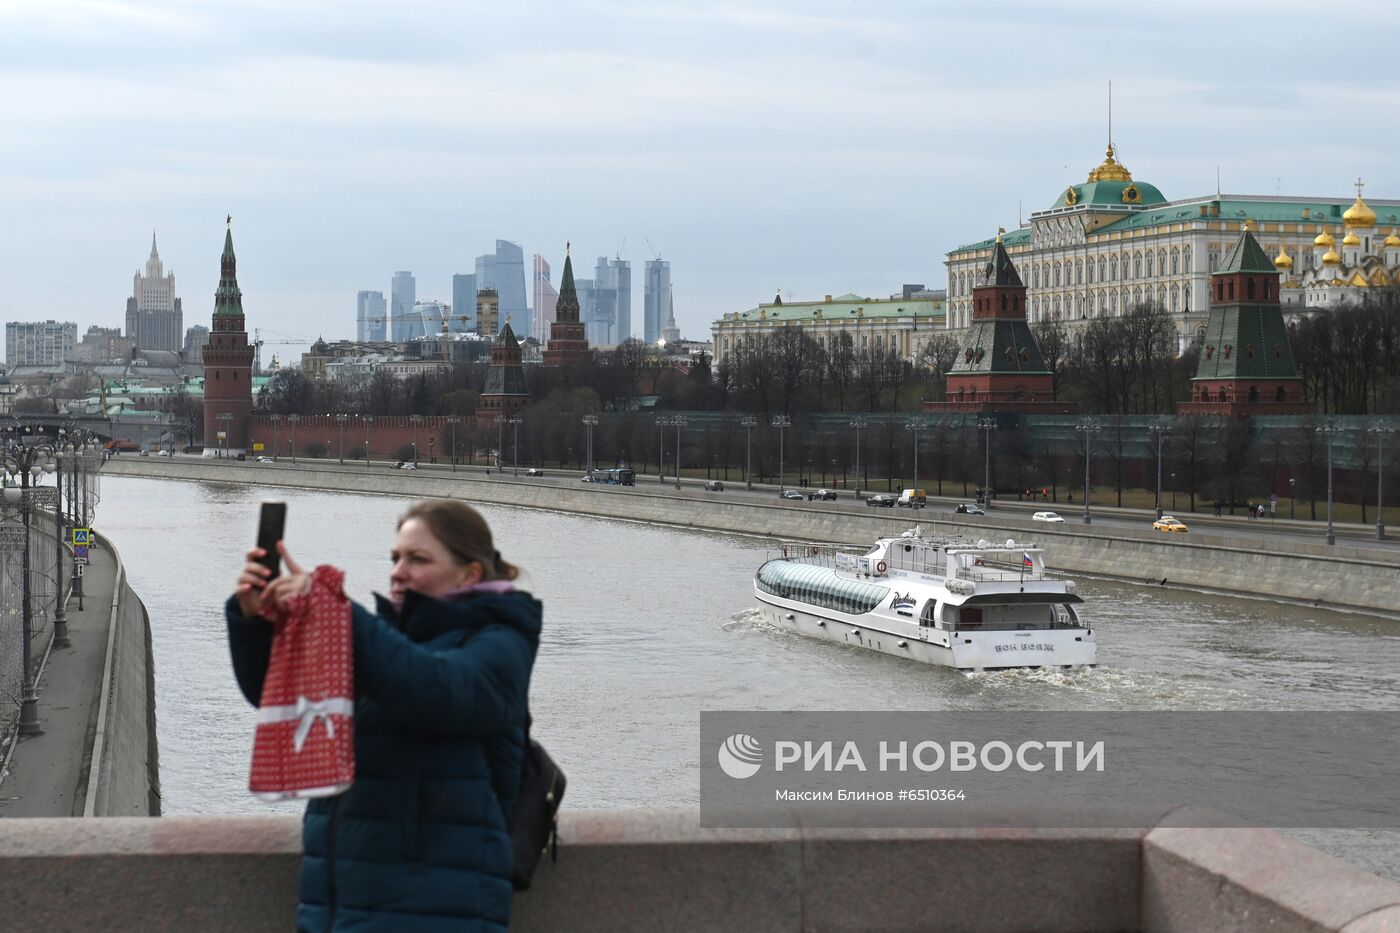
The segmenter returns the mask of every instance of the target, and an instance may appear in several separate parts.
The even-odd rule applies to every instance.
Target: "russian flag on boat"
[[[1022,566],[1025,568],[1033,567],[1033,561],[1031,557],[1027,552],[1023,552],[1023,559]]]

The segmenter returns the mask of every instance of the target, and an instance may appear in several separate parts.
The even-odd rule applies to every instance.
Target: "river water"
[[[932,668],[776,630],[759,621],[753,607],[751,578],[768,547],[756,539],[483,504],[503,555],[526,571],[520,584],[544,600],[545,631],[531,689],[535,731],[569,773],[568,806],[575,808],[697,807],[701,709],[918,710],[1400,710],[1400,624],[1374,618],[1232,598],[1082,581],[1079,589],[1098,637],[1100,668],[1090,671],[961,673]],[[288,501],[286,541],[303,564],[334,563],[346,570],[350,596],[362,601],[386,585],[393,528],[407,498],[106,477],[96,526],[114,540],[151,617],[165,814],[297,812],[301,805],[258,803],[245,790],[254,717],[236,688],[228,658],[222,608],[255,531],[259,501],[271,497]],[[1400,831],[1298,830],[1292,834],[1376,872],[1400,879]]]

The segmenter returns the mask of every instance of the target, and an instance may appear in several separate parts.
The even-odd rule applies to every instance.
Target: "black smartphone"
[[[261,510],[256,543],[266,554],[257,561],[270,569],[272,577],[280,575],[280,556],[276,548],[277,543],[283,538],[286,513],[286,502],[265,501],[261,505]]]

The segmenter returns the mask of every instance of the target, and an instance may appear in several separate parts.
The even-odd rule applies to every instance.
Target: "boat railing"
[[[1009,631],[1016,631],[1020,630],[1035,631],[1083,629],[1084,625],[1069,621],[1058,620],[1052,621],[1047,620],[1043,622],[987,622],[975,624],[964,624],[956,625],[940,624],[939,628],[946,631],[970,632]]]

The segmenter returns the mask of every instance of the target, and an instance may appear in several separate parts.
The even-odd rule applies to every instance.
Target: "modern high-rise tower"
[[[606,257],[599,256],[595,265],[592,300],[591,304],[581,301],[588,340],[595,345],[610,345],[614,343],[615,325],[617,313],[617,290],[612,284],[612,270]]]
[[[252,393],[251,382],[254,348],[249,344],[236,274],[236,261],[229,227],[227,231],[221,262],[221,273],[212,320],[211,332],[203,353],[205,371],[204,418],[205,456],[244,452],[247,445],[248,422],[252,412]]]
[[[655,344],[661,337],[661,332],[666,318],[671,287],[669,262],[658,259],[646,261],[645,268],[644,301],[644,328],[643,341],[648,344]]]
[[[156,239],[153,231],[151,252],[143,270],[138,270],[133,279],[133,296],[126,301],[126,332],[137,349],[168,350],[178,352],[182,349],[184,334],[181,300],[175,296],[174,271],[166,274],[157,250]]]
[[[616,315],[612,343],[621,344],[632,336],[631,313],[632,298],[631,293],[631,275],[630,262],[619,257],[609,262],[610,274],[610,287],[616,291]]]
[[[390,340],[397,341],[406,339],[406,325],[416,303],[416,281],[411,271],[399,271],[394,274],[391,283],[390,316]]]
[[[357,328],[357,340],[364,342],[381,342],[386,340],[386,306],[383,292],[362,290],[357,293],[357,310],[356,314]]]
[[[475,299],[478,288],[476,274],[454,274],[452,278],[452,320],[450,328],[452,332],[472,332],[475,328],[475,319],[474,315]]]
[[[532,335],[542,345],[547,341],[555,315],[558,293],[550,281],[551,270],[550,266],[543,256],[536,253],[533,257],[533,319],[534,327]]]
[[[530,334],[531,330],[526,298],[525,274],[522,249],[516,243],[497,239],[494,254],[487,254],[476,258],[476,289],[493,289],[499,294],[501,320],[510,322],[514,331],[520,334]]]

